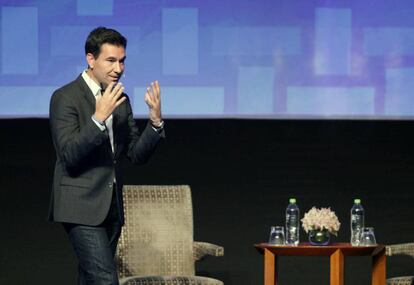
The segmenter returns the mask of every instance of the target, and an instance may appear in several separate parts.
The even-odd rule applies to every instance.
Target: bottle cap
[[[289,201],[290,204],[296,204],[296,199],[294,198],[290,198]]]
[[[359,199],[354,199],[354,204],[361,204],[361,200]]]

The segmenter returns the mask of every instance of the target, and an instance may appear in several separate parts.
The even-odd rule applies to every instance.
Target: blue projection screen
[[[89,31],[98,26],[113,27],[128,37],[126,69],[125,76],[122,80],[130,97],[136,117],[146,117],[148,112],[143,99],[146,85],[157,78],[162,86],[162,101],[164,118],[289,118],[414,119],[414,0],[346,0],[321,1],[303,0],[196,0],[61,0],[1,1],[0,25],[0,114],[0,118],[48,117],[49,100],[53,90],[71,81],[85,69],[84,43]]]

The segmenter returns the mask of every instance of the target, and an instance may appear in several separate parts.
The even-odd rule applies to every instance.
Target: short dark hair
[[[96,58],[98,57],[101,51],[101,46],[106,43],[118,46],[123,46],[121,47],[126,48],[127,43],[127,39],[123,36],[116,30],[103,27],[98,27],[91,31],[86,40],[85,45],[85,54],[91,53]]]

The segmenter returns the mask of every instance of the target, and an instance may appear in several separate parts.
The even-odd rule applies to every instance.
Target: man
[[[123,92],[124,88],[119,81],[124,71],[126,54],[125,52],[127,41],[120,33],[114,30],[100,27],[90,33],[85,44],[85,51],[88,68],[77,79],[55,91],[50,101],[50,124],[52,137],[57,155],[49,213],[49,219],[56,222],[61,222],[70,239],[78,259],[78,284],[119,284],[114,261],[114,256],[123,223],[122,182],[118,160],[124,154],[134,163],[145,163],[164,135],[163,122],[161,115],[160,88],[156,80],[146,90],[145,101],[149,108],[149,123],[142,133],[139,132],[134,120],[129,99]]]

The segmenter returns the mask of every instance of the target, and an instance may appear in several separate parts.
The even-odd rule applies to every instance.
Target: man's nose
[[[119,74],[123,72],[123,67],[122,63],[118,62],[115,63],[115,67],[114,71]]]

